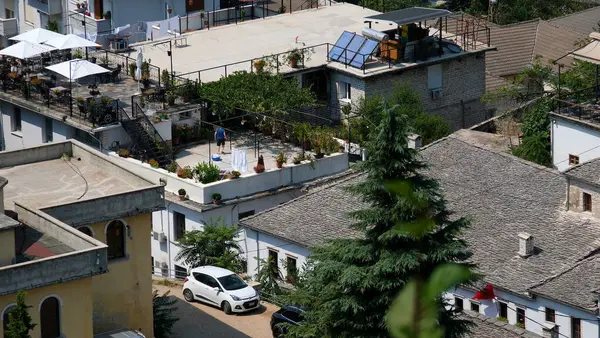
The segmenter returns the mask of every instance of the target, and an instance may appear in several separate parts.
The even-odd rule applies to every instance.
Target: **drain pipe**
[[[570,195],[570,179],[567,175],[566,177],[566,182],[567,180],[566,189],[566,203],[565,208],[566,206],[566,211],[569,211]]]

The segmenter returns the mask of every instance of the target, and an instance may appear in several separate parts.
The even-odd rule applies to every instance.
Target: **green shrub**
[[[198,163],[194,169],[194,175],[196,180],[204,184],[215,182],[218,180],[220,173],[219,167],[211,163],[201,162],[203,163]]]

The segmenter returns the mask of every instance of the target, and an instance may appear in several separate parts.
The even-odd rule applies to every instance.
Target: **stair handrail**
[[[133,119],[138,119],[141,125],[148,134],[153,138],[155,142],[160,144],[159,150],[162,146],[162,153],[167,159],[172,160],[173,158],[172,153],[172,149],[168,143],[163,139],[147,116],[143,110],[137,102],[133,102],[132,111],[132,115]]]

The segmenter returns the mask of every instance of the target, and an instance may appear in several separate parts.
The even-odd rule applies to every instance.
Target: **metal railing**
[[[581,90],[562,93],[559,95],[552,97],[556,104],[556,113],[563,115],[568,116],[582,120],[589,120],[595,122],[600,122],[600,88],[593,87],[587,88]]]
[[[121,73],[135,78],[135,68],[132,68],[132,65],[136,65],[136,59],[128,56],[115,53],[111,51],[99,49],[101,50],[90,50],[88,53],[88,58],[99,65],[117,66],[121,65]],[[161,86],[161,68],[148,63],[149,80],[153,82],[159,87]]]
[[[146,133],[153,139],[156,145],[159,150],[168,160],[172,160],[172,150],[169,144],[163,139],[138,103],[132,101],[132,119],[137,120]]]

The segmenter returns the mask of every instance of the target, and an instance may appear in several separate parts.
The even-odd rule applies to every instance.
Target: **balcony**
[[[13,19],[0,19],[0,35],[5,37],[8,38],[15,36],[18,34],[17,23],[17,19],[15,18],[11,18]]]
[[[61,0],[28,0],[28,5],[36,9],[41,12],[45,13],[49,15],[53,15],[62,13]]]
[[[93,34],[111,31],[111,20],[103,19],[96,19],[90,15],[86,15],[80,12],[72,10],[69,19],[69,24],[71,25],[74,34],[84,33]],[[32,1],[40,1],[38,0],[29,0]]]

